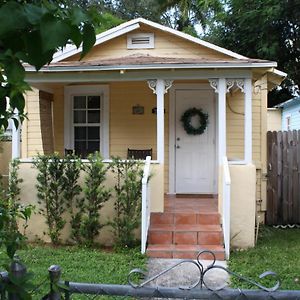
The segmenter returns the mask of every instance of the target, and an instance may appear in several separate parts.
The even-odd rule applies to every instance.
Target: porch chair
[[[127,158],[130,159],[136,159],[145,160],[147,156],[151,156],[152,158],[152,148],[150,149],[132,149],[128,148]]]

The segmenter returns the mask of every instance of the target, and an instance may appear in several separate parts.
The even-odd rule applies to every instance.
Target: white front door
[[[214,94],[211,89],[194,89],[192,90],[176,90],[175,93],[175,193],[181,193],[210,194],[214,193],[215,160],[215,107]],[[208,124],[204,133],[196,135],[188,134],[185,130],[181,118],[185,111],[194,107],[197,109],[202,109],[203,112],[208,114]],[[198,117],[194,117],[192,121],[196,127],[199,123]]]

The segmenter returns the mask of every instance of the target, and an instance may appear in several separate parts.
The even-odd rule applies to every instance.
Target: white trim
[[[273,69],[271,73],[272,73],[278,76],[283,77],[287,77],[288,74],[284,72],[277,69]]]
[[[221,165],[223,161],[223,157],[226,156],[226,82],[225,78],[219,78],[218,81],[218,164]]]
[[[127,49],[153,49],[154,47],[154,33],[135,33],[131,34],[127,34]],[[139,39],[140,38],[148,38],[150,42],[146,43],[139,43],[137,44],[133,43],[134,38],[135,39]]]
[[[22,163],[33,163],[35,160],[36,159],[32,157],[30,158],[21,158],[20,161]],[[114,161],[111,159],[103,159],[103,163],[110,163]],[[160,163],[156,160],[151,160],[151,164],[158,164]],[[82,159],[80,160],[84,163],[89,163],[89,160],[87,159]],[[127,160],[120,160],[125,162]],[[139,160],[138,160],[139,162],[141,161]]]
[[[157,79],[156,85],[157,107],[157,155],[157,159],[162,165],[164,162],[164,100],[165,88],[165,84],[164,80],[160,79]]]
[[[237,59],[247,59],[247,57],[243,56],[231,51],[213,44],[191,36],[187,34],[165,26],[159,24],[142,18],[138,18],[133,20],[126,22],[116,27],[99,34],[96,37],[96,41],[95,45],[98,45],[102,43],[110,40],[126,33],[134,30],[140,27],[139,23],[147,25],[160,30],[166,32],[170,33],[181,38],[216,51]],[[57,52],[54,56],[54,62],[59,61],[78,53],[82,51],[81,46],[77,49],[75,45],[70,45],[62,51]]]
[[[180,64],[176,63],[166,63],[148,64],[126,65],[106,65],[102,66],[96,65],[66,66],[55,66],[49,65],[40,69],[39,73],[49,73],[72,72],[86,72],[99,71],[140,70],[153,70],[176,69],[215,69],[213,68],[226,69],[256,68],[268,68],[277,66],[277,62],[263,62],[259,63],[249,62],[238,62],[240,63],[232,62],[213,62],[211,63],[184,63]],[[36,73],[35,67],[25,65],[26,72],[31,72]]]
[[[65,86],[64,103],[64,148],[69,149],[74,149],[74,140],[72,128],[72,97],[77,94],[92,94],[101,96],[101,122],[100,131],[101,129],[100,138],[101,136],[100,145],[100,151],[104,159],[109,159],[109,89],[108,85],[86,85],[84,86]]]
[[[28,73],[26,75],[26,79],[31,85],[35,83],[85,83],[95,82],[126,81],[136,81],[149,80],[149,78],[158,78],[162,79],[167,78],[171,80],[194,79],[200,80],[201,79],[225,77],[226,78],[251,78],[251,71],[244,69],[235,69],[217,70],[213,69],[209,70],[201,70],[197,69],[189,70],[172,70],[166,69],[164,70],[135,70],[124,72],[122,75],[119,71],[111,72],[97,72],[59,73],[44,73],[40,72]]]
[[[96,37],[96,41],[94,45],[95,46],[101,44],[114,38],[132,31],[139,28],[141,26],[137,23],[132,25],[127,22],[97,35]],[[52,62],[58,62],[64,59],[79,53],[82,52],[82,47],[81,45],[78,49],[74,44],[69,44],[61,50],[57,52],[54,54]],[[122,26],[121,25],[127,25],[125,26],[120,27]]]
[[[172,86],[170,90],[169,105],[169,163],[169,189],[168,194],[175,194],[175,143],[176,145],[175,136],[175,108],[176,108],[175,104],[176,90],[211,90],[210,84],[202,83],[199,84],[195,83],[186,84],[185,83],[181,84],[176,84]],[[217,192],[217,186],[218,185],[214,184],[214,191]],[[214,178],[216,174],[216,168],[214,168],[213,174]],[[217,131],[215,126],[215,137],[217,140]],[[214,106],[216,106],[216,100],[214,96],[213,100],[214,102]],[[216,115],[216,107],[215,108],[215,117]],[[217,121],[216,116],[214,121]],[[216,148],[215,146],[215,152]],[[216,156],[216,151],[215,155]]]
[[[18,110],[16,108],[14,111],[14,116],[19,122],[18,127],[16,127],[14,121],[12,120],[10,120],[12,131],[12,143],[11,147],[12,151],[12,159],[20,158],[21,151],[20,136],[20,131],[21,123],[18,116],[19,114]]]
[[[244,79],[244,107],[245,115],[244,136],[245,140],[244,145],[244,159],[246,163],[252,163],[252,83],[251,79]]]

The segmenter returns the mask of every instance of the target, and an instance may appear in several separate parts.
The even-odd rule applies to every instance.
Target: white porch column
[[[157,159],[159,163],[163,164],[164,162],[164,95],[172,85],[172,81],[168,80],[158,79],[156,80],[149,80],[148,83],[149,86],[157,96]]]
[[[164,80],[159,79],[158,78],[156,87],[157,103],[157,159],[160,163],[164,163],[164,92],[165,88],[164,84]]]
[[[244,135],[244,155],[245,163],[247,164],[252,162],[252,84],[251,79],[245,79],[244,82],[244,110],[245,114]]]
[[[209,81],[212,88],[214,88],[215,92],[218,93],[218,147],[218,161],[219,165],[222,165],[223,159],[226,155],[226,101],[226,94],[227,90],[226,79],[224,78],[221,78],[217,79],[210,79]]]
[[[12,129],[12,159],[19,158],[20,158],[20,129],[21,125],[20,122],[17,129],[13,120],[10,120]],[[15,118],[19,120],[18,116],[18,112],[16,109],[15,111]]]

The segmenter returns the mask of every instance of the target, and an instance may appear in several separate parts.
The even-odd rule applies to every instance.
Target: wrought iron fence
[[[268,299],[293,300],[300,299],[300,290],[279,290],[280,284],[276,274],[272,272],[266,272],[260,275],[260,279],[271,276],[275,279],[275,283],[272,287],[267,287],[254,280],[239,275],[222,266],[216,264],[215,255],[209,251],[202,251],[198,256],[196,260],[183,260],[153,276],[145,279],[145,273],[139,269],[132,270],[128,275],[128,284],[124,285],[108,284],[98,284],[71,282],[61,280],[62,271],[59,266],[54,265],[49,268],[49,277],[46,282],[49,286],[49,292],[40,299],[44,300],[79,299],[99,299],[103,296],[116,297],[131,297],[137,299],[143,298],[152,299],[160,298],[177,299],[218,299],[233,300]],[[159,286],[150,286],[149,284],[182,264],[191,264],[197,268],[199,274],[191,284],[186,286],[167,287]],[[25,299],[19,291],[17,281],[26,275],[26,267],[20,263],[12,263],[10,272],[14,279],[6,272],[0,273],[0,299],[19,300]],[[206,280],[207,275],[211,270],[221,269],[230,275],[238,278],[243,281],[248,283],[257,288],[256,290],[242,289],[231,289],[223,286],[215,287],[210,286]],[[212,256],[212,263],[205,268],[201,262],[201,255],[208,253]],[[135,279],[138,277],[143,279],[136,284]],[[40,286],[31,291],[34,293]],[[39,299],[34,296],[31,299]],[[45,280],[41,284],[45,284]]]

